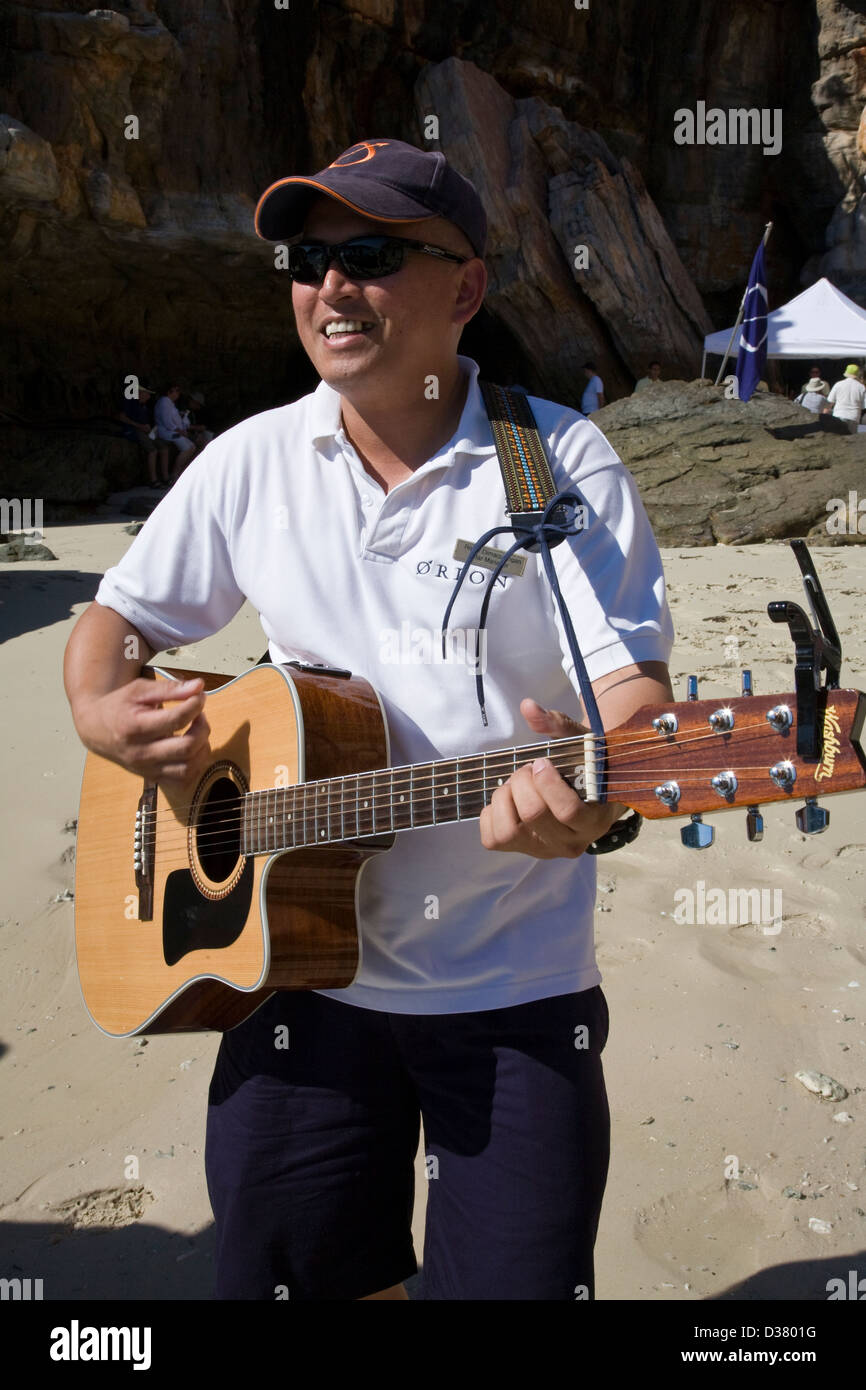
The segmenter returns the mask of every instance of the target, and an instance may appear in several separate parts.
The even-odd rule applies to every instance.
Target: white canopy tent
[[[826,278],[822,278],[786,304],[768,313],[768,358],[805,358],[826,359],[866,357],[866,311],[845,295]],[[705,336],[701,376],[705,375],[707,355],[724,355],[730,343],[733,327]],[[739,335],[731,345],[731,353],[736,354],[739,348]]]

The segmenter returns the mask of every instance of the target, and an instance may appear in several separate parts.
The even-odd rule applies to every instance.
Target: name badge
[[[480,549],[474,558],[473,564],[492,570],[496,568],[506,551],[487,545]],[[506,563],[500,573],[509,576],[523,576],[528,558],[524,555],[514,555]],[[453,558],[462,562],[467,559],[472,549],[472,543],[458,538],[453,554]]]

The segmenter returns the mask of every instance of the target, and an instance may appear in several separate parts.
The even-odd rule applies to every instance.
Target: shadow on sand
[[[189,1237],[142,1221],[118,1228],[75,1229],[60,1222],[5,1222],[0,1233],[0,1279],[30,1281],[31,1298],[35,1280],[42,1280],[42,1301],[86,1301],[145,1300],[176,1301],[209,1300],[214,1298],[214,1224]],[[422,1299],[421,1273],[406,1282],[411,1300]],[[22,1283],[20,1293],[26,1292],[27,1286]],[[14,1295],[8,1289],[6,1299]]]
[[[144,1300],[177,1301],[211,1300],[214,1296],[214,1228],[212,1224],[190,1237],[151,1224],[138,1222],[121,1228],[74,1229],[59,1222],[31,1223],[6,1223],[0,1237],[0,1277],[7,1280],[42,1280],[43,1301],[85,1301]],[[853,1254],[842,1254],[770,1266],[703,1301],[771,1302],[776,1301],[827,1302],[832,1291],[849,1300],[859,1281],[866,1280],[866,1249]],[[423,1270],[405,1282],[411,1301],[424,1301]],[[841,1287],[827,1287],[833,1279],[842,1281]],[[866,1300],[866,1281],[858,1293]]]
[[[103,574],[68,570],[45,569],[41,570],[18,569],[15,565],[4,565],[0,570],[0,642],[4,642],[28,632],[53,625],[72,616],[74,606],[92,601]]]

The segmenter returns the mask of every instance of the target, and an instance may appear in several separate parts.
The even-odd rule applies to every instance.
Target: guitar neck
[[[589,734],[438,761],[370,771],[247,793],[242,802],[242,853],[247,856],[322,844],[389,835],[396,831],[478,818],[494,792],[523,764],[541,756],[549,758],[564,779],[588,800],[611,799],[654,819],[832,794],[866,787],[866,757],[859,742],[866,720],[866,698],[858,690],[821,690],[817,701],[820,753],[799,753],[795,694],[741,698],[723,704],[715,699],[640,709],[630,720],[598,739]]]
[[[250,792],[243,798],[242,851],[246,856],[388,834],[396,831],[478,818],[497,786],[503,785],[519,766],[538,757],[549,757],[564,778],[593,797],[596,793],[594,739],[588,735],[486,752],[452,759],[382,769]]]

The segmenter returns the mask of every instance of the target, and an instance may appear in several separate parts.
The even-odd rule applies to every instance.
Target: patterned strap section
[[[512,515],[541,514],[557,492],[535,419],[526,396],[489,382],[479,382],[487,413],[490,420],[505,485],[508,513]]]

